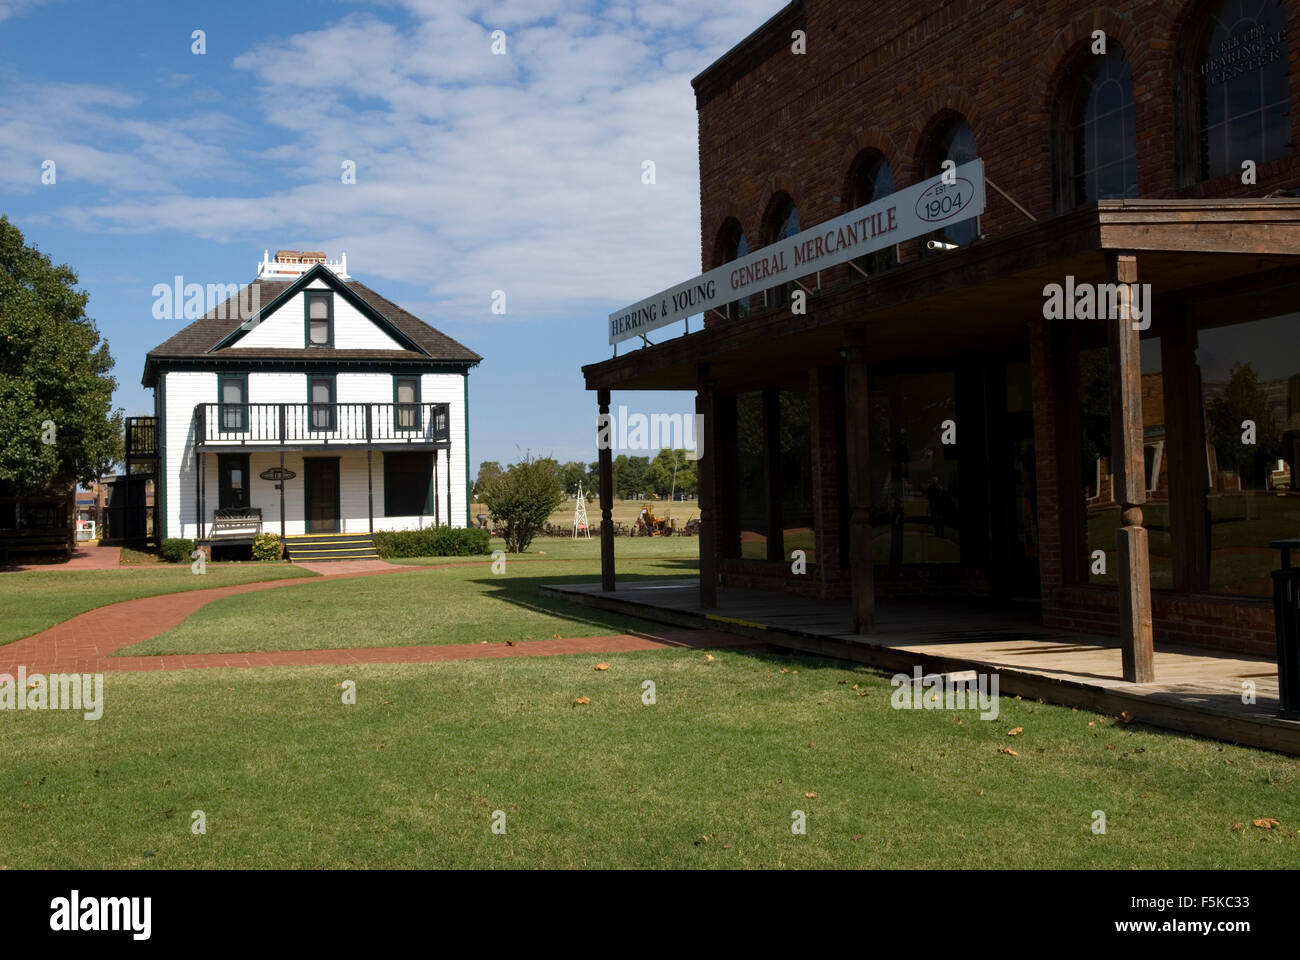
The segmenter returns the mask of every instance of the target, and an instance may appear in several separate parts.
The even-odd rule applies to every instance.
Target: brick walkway
[[[3,568],[8,571],[34,572],[38,571],[101,570],[117,569],[120,565],[121,548],[114,546],[101,546],[97,544],[78,544],[68,558],[51,558],[37,562],[21,564]]]
[[[222,667],[291,666],[380,663],[422,663],[484,658],[555,655],[580,653],[604,654],[675,647],[741,648],[756,646],[753,641],[725,633],[701,630],[669,630],[661,632],[501,643],[356,648],[270,652],[113,657],[112,653],[170,630],[208,603],[229,596],[316,582],[316,577],[252,583],[129,600],[88,611],[42,632],[0,648],[0,672],[14,675],[21,664],[30,673],[52,673],[163,670]],[[330,579],[344,579],[420,569],[383,564],[383,569],[367,568],[344,572],[341,563],[328,564]]]

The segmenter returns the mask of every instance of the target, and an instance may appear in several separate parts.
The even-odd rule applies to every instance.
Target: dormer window
[[[307,347],[333,347],[333,297],[330,291],[307,291],[306,296],[307,338]]]

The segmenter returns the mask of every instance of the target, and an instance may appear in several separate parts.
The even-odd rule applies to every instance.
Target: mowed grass
[[[616,558],[640,559],[649,558],[689,558],[698,565],[699,537],[640,537],[618,536],[614,540]],[[600,561],[600,538],[594,535],[590,538],[548,537],[536,537],[523,554],[507,554],[507,562],[543,560],[578,559]],[[421,557],[417,558],[392,558],[389,562],[399,565],[425,565],[476,562],[486,559],[482,557]],[[495,537],[490,544],[490,551],[505,551],[505,541]]]
[[[268,580],[313,576],[310,572],[286,563],[270,562],[241,564],[208,563],[202,575],[194,574],[189,564],[148,565],[107,570],[17,572],[0,574],[0,644],[6,644],[31,635],[93,608],[134,598]]]
[[[7,868],[778,868],[1183,868],[1294,867],[1300,860],[1300,761],[1130,725],[1084,711],[1004,698],[998,720],[982,722],[974,712],[891,710],[889,678],[866,669],[807,659],[724,651],[665,650],[631,654],[467,661],[445,664],[107,674],[103,719],[91,723],[70,712],[0,712],[0,867]],[[344,680],[356,681],[356,705],[341,703]],[[206,834],[190,832],[195,810],[206,816]],[[642,703],[645,680],[655,683],[655,704]],[[1106,833],[1092,833],[1097,810],[1106,813]],[[806,816],[806,835],[791,832],[799,810]],[[1267,817],[1281,826],[1260,830],[1251,820]]]
[[[633,617],[586,609],[539,593],[541,583],[591,582],[599,577],[599,561],[507,561],[505,574],[493,574],[491,559],[467,565],[463,559],[458,565],[340,580],[325,579],[284,589],[219,599],[205,606],[173,630],[119,651],[121,655],[301,650],[516,641],[615,634],[659,628]],[[691,575],[697,570],[690,560],[651,559],[620,562],[619,576],[626,579]]]

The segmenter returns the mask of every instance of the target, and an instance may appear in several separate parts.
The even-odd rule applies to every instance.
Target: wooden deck
[[[626,581],[614,593],[602,592],[598,584],[542,586],[543,592],[592,606],[682,626],[717,629],[761,639],[776,646],[855,661],[896,672],[911,673],[918,664],[927,674],[971,670],[999,675],[1000,692],[1095,710],[1163,727],[1292,754],[1300,754],[1300,722],[1279,719],[1277,668],[1272,660],[1191,647],[1160,645],[1155,652],[1155,682],[1136,684],[1122,680],[1121,650],[1114,639],[1047,629],[1039,623],[1037,605],[997,605],[940,601],[884,603],[879,606],[876,632],[870,636],[852,635],[848,602],[828,602],[765,591],[719,587],[717,609],[701,610],[697,580]],[[1243,681],[1254,683],[1256,703],[1242,704]]]

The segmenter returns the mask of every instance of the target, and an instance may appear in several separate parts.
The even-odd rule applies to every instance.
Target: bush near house
[[[191,555],[195,549],[195,544],[193,540],[180,538],[168,538],[161,542],[159,552],[163,559],[171,563],[187,562],[191,559]]]
[[[488,531],[472,528],[427,527],[415,530],[391,531],[376,531],[372,538],[377,554],[383,558],[395,558],[437,556],[464,556],[485,555],[489,553],[490,536]]]
[[[263,561],[279,561],[282,557],[282,546],[279,536],[273,533],[262,533],[255,538],[252,547],[252,555],[254,560]]]
[[[533,538],[564,499],[563,485],[558,466],[551,458],[533,459],[526,457],[489,483],[481,496],[495,521],[501,525],[508,550],[513,553],[521,553],[527,549]]]

